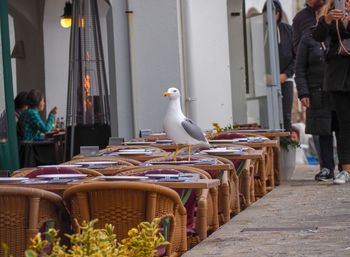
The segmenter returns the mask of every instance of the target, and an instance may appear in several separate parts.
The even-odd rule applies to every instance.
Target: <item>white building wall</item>
[[[129,29],[129,40],[131,56],[132,98],[133,104],[135,132],[137,136],[139,129],[151,129],[154,131],[163,131],[162,123],[168,104],[168,100],[162,96],[163,91],[170,87],[176,87],[183,91],[183,85],[181,75],[181,47],[179,35],[178,2],[174,0],[129,0],[129,10],[133,12],[130,16]]]
[[[114,50],[115,66],[110,68],[110,73],[116,73],[114,77],[115,81],[111,83],[110,94],[111,92],[111,104],[112,136],[116,136],[128,138],[134,137],[133,127],[131,85],[130,66],[128,30],[128,24],[125,13],[128,9],[127,4],[127,0],[111,0],[112,14],[109,18],[113,20],[109,28],[113,30],[113,44]]]
[[[184,3],[185,37],[187,78],[189,90],[189,97],[196,99],[190,103],[190,110],[191,118],[203,128],[212,128],[212,122],[217,122],[220,124],[232,124],[232,112],[231,87],[228,36],[227,0],[186,0]]]
[[[111,108],[117,108],[116,115],[111,118],[118,119],[116,132],[118,136],[129,138],[137,134],[138,129],[150,128],[156,131],[162,131],[162,121],[168,102],[160,93],[171,86],[178,86],[184,96],[197,99],[189,104],[189,116],[197,122],[202,128],[210,128],[212,122],[216,121],[224,125],[232,123],[231,81],[230,72],[227,19],[227,0],[110,0],[112,6],[115,55],[115,67],[110,71],[116,73],[112,95],[116,100]],[[59,18],[62,14],[65,0],[45,0],[44,26],[46,99],[48,112],[56,104],[60,110],[58,116],[65,117],[68,73],[69,43],[69,30],[61,28],[59,24]],[[106,21],[106,15],[108,7],[105,1],[99,0],[104,53],[108,80],[108,59]],[[281,0],[287,17],[290,22],[295,12],[295,0]],[[262,10],[265,0],[246,0],[246,10],[255,7],[258,11]],[[127,9],[133,11],[129,31],[126,12]],[[182,10],[179,3],[183,3]],[[135,134],[131,133],[133,129]]]
[[[67,90],[68,76],[69,54],[69,46],[70,30],[61,27],[59,21],[60,15],[62,15],[65,2],[65,0],[46,0],[45,5],[43,28],[44,38],[45,73],[46,101],[46,109],[47,113],[55,106],[59,107],[57,117],[66,117],[66,110]]]

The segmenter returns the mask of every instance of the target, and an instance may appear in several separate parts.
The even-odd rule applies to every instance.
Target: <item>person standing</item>
[[[293,42],[294,50],[297,54],[300,41],[302,37],[305,32],[310,33],[310,28],[316,25],[318,17],[320,17],[321,10],[325,3],[325,0],[305,0],[305,7],[297,13],[293,19],[292,30],[293,28]],[[331,143],[329,138],[327,139],[324,137],[321,138],[322,142],[320,142],[319,133],[315,134],[312,134],[312,136],[315,146],[321,170],[315,177],[316,180],[323,179],[330,176],[326,175],[329,174],[328,171],[323,169],[323,167],[330,167],[329,162],[323,165],[323,157],[327,153],[331,152],[326,150],[329,149]],[[300,99],[304,107],[309,108],[305,104],[308,98],[302,99],[299,94],[299,99]],[[335,112],[332,112],[332,121],[336,120],[336,116]],[[312,116],[312,112],[310,109],[306,112],[311,112],[308,117]],[[321,149],[321,143],[326,149]],[[310,126],[308,126],[308,130],[310,133]],[[333,146],[333,139],[332,141],[332,148]],[[306,120],[310,122],[310,119]]]
[[[329,94],[323,91],[323,76],[325,68],[325,56],[327,49],[326,44],[322,42],[318,42],[312,37],[311,28],[308,32],[304,33],[300,42],[297,53],[296,58],[295,80],[297,86],[298,96],[303,106],[307,108],[306,115],[306,133],[314,135],[319,135],[320,153],[319,152],[320,166],[320,172],[315,176],[315,180],[319,181],[323,181],[334,178],[334,172],[335,166],[333,148],[333,131],[337,131],[337,118],[335,112],[332,107]]]
[[[309,31],[310,27],[316,25],[317,20],[316,18],[322,7],[324,6],[325,0],[306,0],[305,3],[305,7],[297,13],[293,19],[292,27],[293,33],[293,45],[295,53],[297,53],[298,47],[301,39],[304,33],[304,32]]]
[[[329,92],[334,103],[339,123],[339,132],[338,147],[339,161],[342,166],[342,170],[337,175],[334,180],[334,184],[343,184],[350,181],[350,117],[349,113],[350,107],[350,55],[349,49],[344,53],[340,52],[342,44],[341,41],[344,39],[350,39],[350,29],[348,16],[340,10],[334,8],[334,0],[327,0],[320,19],[313,33],[313,37],[319,42],[324,42],[328,38],[330,41],[329,50],[326,57],[326,65],[324,79],[324,89]],[[350,12],[350,0],[345,0],[345,4],[347,12]]]

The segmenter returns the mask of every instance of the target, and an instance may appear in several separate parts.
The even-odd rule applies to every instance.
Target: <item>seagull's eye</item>
[[[174,93],[178,91],[176,90],[171,91],[174,92]]]

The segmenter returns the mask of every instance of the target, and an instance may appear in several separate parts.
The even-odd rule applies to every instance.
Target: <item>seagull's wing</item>
[[[183,127],[188,134],[193,138],[199,141],[202,141],[206,142],[206,139],[200,127],[196,125],[193,121],[187,118],[185,120],[181,122],[182,127]]]

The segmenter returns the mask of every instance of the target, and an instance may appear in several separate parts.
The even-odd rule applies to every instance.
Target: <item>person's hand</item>
[[[303,97],[301,100],[302,105],[307,108],[311,107],[310,106],[310,98],[308,97]]]
[[[53,107],[53,109],[49,112],[52,113],[55,115],[56,115],[58,110],[57,106]]]
[[[343,19],[344,14],[342,10],[337,9],[333,9],[326,15],[325,16],[325,21],[327,24],[331,24],[332,22],[332,21],[341,19],[342,17]],[[350,8],[349,2],[347,1],[346,1],[346,6],[349,6],[349,10]]]
[[[345,6],[347,13],[350,13],[350,0],[346,0],[345,2]]]
[[[283,74],[280,74],[280,80],[281,84],[285,83],[285,82],[288,78],[288,77],[285,73],[281,73]]]

